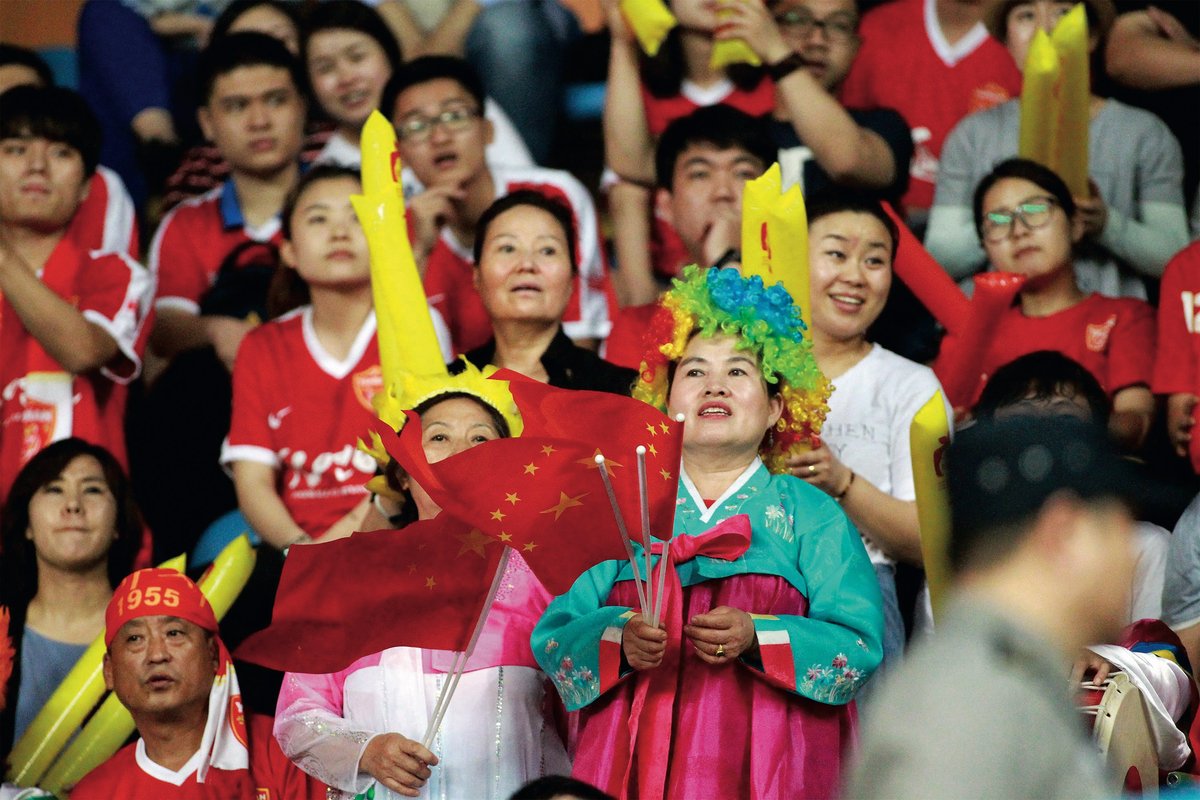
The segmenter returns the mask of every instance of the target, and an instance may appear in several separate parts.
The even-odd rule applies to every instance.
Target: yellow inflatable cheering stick
[[[743,40],[739,39],[722,39],[714,42],[710,59],[710,67],[714,69],[722,69],[735,64],[744,63],[753,66],[759,66],[763,63],[757,53]],[[729,18],[731,14],[728,10],[728,4],[735,2],[746,2],[750,0],[723,0],[717,7],[716,15],[719,27],[724,20]]]
[[[619,7],[621,14],[638,41],[643,51],[651,58],[656,55],[669,32],[678,24],[677,20],[662,0],[620,0]]]
[[[946,402],[939,389],[917,412],[910,427],[910,445],[923,561],[935,616],[939,612],[947,590],[950,574],[947,552],[950,533],[950,513],[945,472],[944,454],[950,441],[949,422],[946,412]]]
[[[1088,158],[1090,88],[1087,21],[1084,5],[1078,4],[1060,20],[1050,36],[1038,29],[1031,43],[1024,67],[1019,144],[1019,155],[1049,167],[1063,178],[1074,196],[1089,197]]]
[[[66,787],[72,787],[89,772],[112,756],[135,730],[133,718],[114,693],[110,693],[76,739],[72,742],[39,782],[39,787],[58,795]],[[246,535],[241,535],[227,545],[200,579],[198,586],[209,600],[218,621],[224,617],[248,581],[256,561],[256,554]]]
[[[776,162],[759,178],[746,182],[743,192],[742,233],[742,275],[760,275],[767,287],[781,281],[806,320],[811,320],[808,250],[808,227],[804,200],[798,184],[783,192],[780,167]]]
[[[11,751],[6,779],[19,786],[28,787],[37,785],[49,767],[106,691],[101,667],[105,651],[103,631],[90,645],[35,717]],[[186,566],[186,555],[180,555],[162,563],[160,567],[183,572]]]

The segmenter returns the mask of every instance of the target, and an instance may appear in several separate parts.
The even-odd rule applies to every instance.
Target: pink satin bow
[[[731,561],[744,554],[751,543],[751,526],[748,514],[739,514],[723,520],[709,530],[696,536],[678,536],[672,539],[668,549],[665,542],[654,542],[650,552],[661,556],[666,550],[665,563],[661,560],[658,569],[666,569],[661,618],[668,636],[663,662],[656,668],[639,675],[630,711],[629,728],[629,754],[638,753],[638,798],[662,798],[666,790],[666,775],[670,756],[673,710],[682,651],[682,586],[675,566],[700,556]],[[623,797],[628,793],[630,770],[628,765],[619,795]],[[630,757],[625,763],[633,764]]]

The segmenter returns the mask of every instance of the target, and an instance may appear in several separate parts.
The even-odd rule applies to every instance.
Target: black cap
[[[1067,489],[1082,500],[1107,497],[1132,501],[1138,498],[1146,480],[1116,452],[1104,429],[1092,423],[1072,419],[1039,417],[1014,417],[981,421],[962,431],[951,445],[947,457],[948,484],[952,514],[952,561],[972,549],[975,538],[984,531],[1032,517],[1053,493]]]

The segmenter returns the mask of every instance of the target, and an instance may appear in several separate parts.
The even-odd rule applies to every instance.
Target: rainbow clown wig
[[[679,361],[691,337],[729,335],[740,339],[739,348],[756,353],[766,382],[782,384],[783,411],[778,423],[767,432],[759,451],[770,472],[783,472],[788,454],[798,446],[815,446],[827,412],[831,385],[815,362],[799,310],[781,283],[766,288],[760,276],[745,278],[735,269],[708,268],[704,271],[693,265],[685,268],[682,276],[663,297],[646,334],[647,347],[633,395],[665,412],[667,408],[670,363]]]

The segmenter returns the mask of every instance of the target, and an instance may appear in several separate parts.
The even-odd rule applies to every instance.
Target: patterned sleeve
[[[557,597],[550,604],[533,631],[531,641],[534,656],[545,673],[550,676],[568,711],[576,711],[592,702],[619,682],[630,670],[622,670],[621,641],[624,626],[635,613],[631,608],[604,604],[615,582],[621,562],[609,561],[595,566],[580,576],[567,594]]]
[[[774,685],[816,701],[833,705],[847,704],[881,663],[884,622],[878,582],[858,532],[831,498],[822,498],[816,506],[811,499],[800,497],[794,486],[790,494],[799,547],[798,566],[807,584],[808,616],[752,615],[759,646],[758,660],[743,656],[743,660]]]
[[[349,797],[366,791],[375,781],[369,774],[359,772],[359,762],[369,740],[381,732],[356,729],[342,715],[343,686],[349,673],[358,667],[357,663],[343,672],[325,675],[286,673],[279,695],[274,724],[274,735],[284,754],[305,772]]]
[[[100,370],[105,376],[118,383],[129,383],[137,377],[142,367],[141,355],[145,347],[144,324],[149,312],[149,304],[154,292],[154,278],[149,272],[125,253],[93,254],[85,268],[81,270],[77,288],[79,310],[87,321],[102,328],[116,343],[120,356]]]

